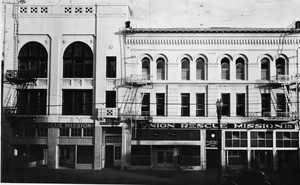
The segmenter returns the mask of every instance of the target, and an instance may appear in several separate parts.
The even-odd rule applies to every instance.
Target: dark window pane
[[[228,147],[232,147],[232,140],[226,140],[225,142],[225,146]]]
[[[222,93],[221,95],[223,103],[222,111],[222,115],[229,116],[230,116],[230,94],[228,93]]]
[[[109,108],[115,108],[116,106],[116,91],[106,91],[106,107]]]
[[[92,106],[93,108],[92,101],[92,90],[63,90],[63,115],[91,115],[92,113]]]
[[[106,77],[109,78],[116,78],[116,68],[117,64],[116,63],[116,57],[106,57]]]
[[[157,111],[157,113],[156,111],[157,116],[164,116],[165,114],[165,94],[163,93],[157,93],[156,96],[157,108],[156,106]]]
[[[276,140],[276,146],[279,147],[283,147],[283,140]]]
[[[181,94],[181,116],[189,116],[190,112],[190,95],[186,93],[182,93],[184,94]]]
[[[205,94],[203,93],[197,93],[196,96],[196,116],[205,116]]]

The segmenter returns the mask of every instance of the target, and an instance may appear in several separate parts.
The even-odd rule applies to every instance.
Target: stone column
[[[48,131],[48,164],[48,168],[55,169],[57,169],[58,168],[59,158],[58,138],[59,134],[59,129],[57,128],[49,128]]]
[[[100,122],[96,121],[95,124],[94,142],[94,168],[95,170],[99,170],[103,168],[102,163],[101,165],[102,157],[102,128],[99,123]]]

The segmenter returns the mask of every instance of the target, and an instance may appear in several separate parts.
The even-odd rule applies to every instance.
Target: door
[[[216,149],[208,149],[207,148],[206,153],[207,169],[211,169],[218,168],[219,166],[220,157],[219,157],[220,155],[218,150]]]
[[[114,165],[114,146],[112,145],[106,145],[105,150],[105,167],[113,167]]]
[[[174,167],[174,151],[172,150],[160,150],[156,151],[156,166],[158,167],[167,168]]]

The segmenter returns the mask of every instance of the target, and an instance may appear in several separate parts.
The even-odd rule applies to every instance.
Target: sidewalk
[[[12,169],[8,171],[2,171],[2,175],[1,182],[30,183],[53,183],[100,184],[161,184],[184,185],[186,184],[191,185],[195,184],[208,185],[216,185],[217,170],[197,171],[164,170],[129,170],[123,171],[113,168],[107,168],[100,170],[85,170],[63,169],[32,168],[28,169]],[[272,177],[276,185],[300,185],[300,171],[282,171],[280,172],[269,172],[268,175]],[[231,172],[223,172],[225,174]]]

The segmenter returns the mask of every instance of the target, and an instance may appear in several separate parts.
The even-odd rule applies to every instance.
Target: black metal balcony
[[[30,82],[35,82],[38,77],[43,76],[40,71],[34,70],[20,71],[22,70],[7,70],[5,77],[7,81],[13,84],[22,84]]]

